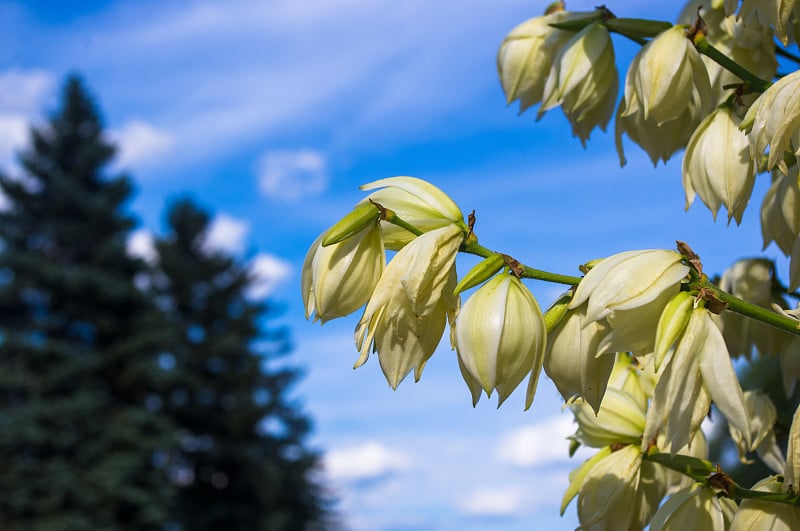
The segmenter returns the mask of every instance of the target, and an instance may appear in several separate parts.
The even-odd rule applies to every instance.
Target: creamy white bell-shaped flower
[[[583,305],[567,313],[548,335],[548,344],[544,362],[544,370],[553,381],[564,399],[569,400],[580,395],[596,413],[599,409],[614,362],[614,355],[599,355],[598,346],[609,328],[604,321],[586,321],[587,304]]]
[[[415,177],[401,176],[382,179],[363,185],[359,188],[366,191],[376,190],[358,204],[372,201],[392,211],[403,220],[423,232],[455,224],[465,227],[462,212],[447,194],[429,182]],[[381,225],[385,248],[392,250],[398,250],[414,239],[415,235],[391,223],[382,220]]]
[[[526,376],[533,371],[538,373],[541,369],[545,349],[547,333],[542,313],[534,297],[516,276],[508,274],[498,274],[474,292],[461,309],[456,321],[456,348],[462,364],[474,379],[478,381],[489,397],[496,388],[498,395],[498,407],[504,401]]]
[[[749,357],[756,351],[762,356],[777,355],[783,352],[791,336],[773,327],[733,312],[723,312],[718,318],[729,352],[733,356],[742,356]],[[720,283],[720,288],[735,296],[767,309],[772,309],[773,303],[785,307],[786,301],[772,289],[775,284],[773,261],[765,259],[744,259],[736,262],[723,273]]]
[[[613,452],[609,446],[602,449],[570,474],[570,483],[562,500],[561,514],[576,495],[578,499],[578,514],[581,529],[593,530],[612,529],[623,530],[641,528],[647,523],[639,521],[639,513],[636,509],[640,502],[638,498],[645,495],[644,489],[640,489],[640,477],[642,469],[642,455],[636,445],[627,445]]]
[[[727,531],[737,507],[735,501],[729,498],[719,498],[711,488],[696,482],[691,486],[687,487],[672,495],[658,510],[654,516],[649,529],[653,531],[684,531],[690,529],[701,529],[705,531]]]
[[[750,499],[743,499],[733,518],[729,531],[794,531],[800,528],[800,508],[788,504],[762,500]],[[763,492],[780,493],[785,491],[783,483],[778,481],[778,476],[771,476],[754,484],[752,489]]]
[[[739,224],[750,198],[754,184],[755,168],[750,156],[748,137],[738,128],[741,121],[734,113],[729,105],[717,109],[702,121],[692,134],[684,154],[682,171],[687,211],[697,195],[711,211],[715,220],[720,206],[724,206],[728,213],[728,223],[733,219]]]
[[[575,33],[554,28],[549,24],[562,22],[591,15],[591,13],[569,13],[564,10],[543,16],[530,19],[517,26],[504,38],[497,55],[497,68],[502,87],[508,104],[520,100],[520,114],[530,107],[542,101],[545,85],[554,60],[559,51]]]
[[[538,114],[539,118],[548,110],[560,105],[572,125],[573,134],[579,137],[584,145],[591,131],[598,126],[604,131],[613,113],[618,89],[618,76],[616,68],[613,48],[608,29],[599,22],[588,25],[576,34],[564,45],[555,59],[544,89],[543,101]]]
[[[660,158],[665,162],[678,150],[685,147],[694,129],[709,112],[713,101],[708,75],[702,62],[681,28],[677,26],[662,33],[641,49],[631,62],[626,77],[622,100],[617,113],[615,127],[616,146],[621,165],[626,163],[621,136],[626,134],[647,152],[655,166]],[[653,44],[658,44],[653,52]]]
[[[659,124],[652,116],[644,118],[643,107],[639,105],[637,95],[633,93],[625,96],[620,104],[615,121],[615,143],[621,167],[625,165],[627,161],[625,157],[622,138],[625,133],[647,153],[654,166],[661,160],[666,163],[673,154],[686,146],[693,131],[706,114],[704,110],[698,106],[697,102],[691,102],[678,118]],[[628,109],[634,109],[629,113],[625,114]]]
[[[638,308],[650,303],[666,292],[676,290],[682,279],[689,273],[689,266],[683,263],[684,257],[677,252],[666,250],[643,250],[622,252],[602,260],[589,271],[578,286],[569,308],[574,309],[588,301],[586,318],[589,322],[605,318],[614,311]]]
[[[577,399],[568,404],[574,415],[578,426],[574,438],[586,446],[597,448],[619,444],[639,444],[644,430],[647,403],[640,400],[626,391],[609,387],[606,392],[599,410],[595,413],[592,407],[582,399]]]
[[[321,246],[327,231],[317,238],[311,246],[304,260],[301,278],[302,295],[307,319],[314,315],[314,321],[325,322],[332,319],[348,315],[356,311],[368,301],[383,271],[385,263],[385,254],[380,229],[376,221],[346,240],[327,246]]]
[[[625,97],[629,104],[623,114],[631,114],[637,110],[632,107],[631,94],[635,93],[645,119],[652,117],[658,124],[676,120],[692,102],[697,104],[702,111],[708,111],[713,103],[710,84],[707,71],[696,49],[686,35],[686,28],[682,26],[674,26],[659,34],[643,47],[631,63],[625,86]]]
[[[389,263],[380,278],[356,328],[355,341],[360,354],[356,367],[365,364],[371,350],[378,352],[380,365],[389,384],[394,390],[413,368],[416,381],[420,378],[423,367],[433,353],[441,338],[447,318],[454,319],[458,306],[458,298],[452,293],[456,285],[455,259],[465,235],[461,227],[452,224],[423,234],[401,249]]]
[[[739,17],[747,17],[753,14],[757,15],[762,24],[766,26],[774,26],[776,35],[785,46],[792,40],[797,41],[797,37],[798,31],[797,24],[800,19],[800,3],[796,0],[743,0],[738,13]]]
[[[689,443],[708,411],[712,400],[731,425],[740,431],[748,447],[752,447],[750,424],[740,384],[732,365],[723,336],[708,310],[700,305],[693,310],[683,335],[672,354],[663,365],[647,417],[647,424],[643,437],[644,446],[661,430],[665,436],[666,450],[673,453]]]
[[[630,352],[640,357],[654,352],[657,329],[660,317],[672,298],[679,293],[680,285],[676,284],[667,288],[652,300],[636,308],[612,311],[605,319],[609,325],[611,331],[602,338],[599,348],[599,353],[618,352]]]
[[[761,229],[765,249],[773,240],[785,255],[789,256],[800,234],[800,184],[798,180],[798,165],[793,165],[785,175],[779,172],[773,172],[773,181],[763,200],[761,208]]]
[[[729,426],[730,437],[736,445],[740,461],[746,465],[755,462],[747,457],[748,452],[755,450],[761,460],[772,470],[777,473],[783,472],[785,465],[785,460],[777,443],[773,428],[777,418],[776,408],[766,393],[759,391],[744,391],[744,398],[745,405],[750,422],[752,444],[748,446],[741,433],[735,428]]]
[[[781,78],[765,91],[761,95],[748,110],[742,123],[742,127],[749,132],[752,158],[759,161],[769,146],[769,154],[767,160],[767,170],[778,168],[782,173],[787,173],[787,166],[784,160],[784,152],[790,152],[796,155],[800,154],[800,71],[796,71]]]

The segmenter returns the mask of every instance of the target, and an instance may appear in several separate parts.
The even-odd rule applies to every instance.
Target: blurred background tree
[[[298,374],[290,369],[273,369],[268,362],[289,350],[285,332],[260,332],[265,305],[243,299],[250,279],[243,267],[217,253],[204,254],[199,245],[209,217],[186,202],[178,203],[170,213],[172,235],[158,244],[164,266],[149,283],[159,290],[142,290],[136,285],[152,274],[144,262],[127,254],[126,243],[135,220],[124,209],[133,189],[126,175],[105,175],[116,149],[105,139],[99,111],[79,78],[70,76],[65,83],[60,108],[44,126],[30,130],[30,148],[19,156],[23,176],[0,175],[0,191],[8,202],[0,213],[0,454],[4,466],[0,478],[0,529],[9,530],[302,529],[322,521],[326,506],[312,474],[319,457],[302,446],[309,422],[287,398],[285,391]],[[257,339],[268,347],[255,349]]]
[[[287,389],[298,377],[297,370],[272,365],[290,351],[286,329],[264,328],[273,313],[267,304],[250,300],[247,295],[254,281],[248,270],[228,255],[206,245],[210,216],[186,198],[175,202],[168,211],[169,234],[156,243],[159,269],[153,280],[159,306],[165,309],[169,324],[175,332],[174,342],[160,360],[171,376],[161,401],[164,411],[180,430],[178,444],[173,448],[169,475],[178,488],[174,511],[182,530],[250,530],[307,529],[314,524],[321,527],[326,508],[320,489],[310,478],[318,464],[318,456],[302,446],[310,423],[287,398]]]

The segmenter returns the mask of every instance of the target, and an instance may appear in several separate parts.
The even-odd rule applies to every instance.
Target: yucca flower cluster
[[[738,261],[718,279],[709,279],[697,254],[680,241],[676,250],[656,249],[625,251],[581,265],[582,278],[541,272],[479,245],[472,216],[466,223],[461,210],[440,188],[415,177],[392,177],[362,186],[370,194],[312,244],[303,266],[302,289],[307,318],[323,322],[364,310],[354,332],[358,368],[374,353],[390,387],[395,389],[412,370],[417,381],[449,328],[449,338],[473,405],[496,392],[499,406],[528,378],[524,407],[530,407],[544,369],[578,423],[570,444],[597,450],[571,473],[561,512],[574,500],[583,530],[800,529],[800,408],[788,429],[788,445],[780,441],[778,410],[767,393],[741,387],[733,359],[776,356],[780,361],[785,395],[791,398],[800,375],[800,307],[794,311],[769,259],[753,258]],[[701,9],[698,0],[687,3],[677,24],[617,18],[605,7],[589,12],[566,12],[563,1],[513,29],[500,45],[496,64],[507,103],[519,101],[520,113],[538,104],[537,118],[559,106],[583,145],[595,128],[604,129],[615,115],[617,155],[624,166],[624,135],[644,149],[654,165],[683,149],[682,178],[687,210],[698,197],[715,218],[723,206],[729,222],[742,223],[759,173],[769,173],[772,182],[761,204],[761,228],[765,247],[773,242],[790,260],[788,291],[800,288],[800,69],[773,82],[777,67],[775,38],[784,45],[796,41],[800,24],[800,1],[790,0],[714,0]],[[703,422],[712,414],[724,418],[742,464],[758,459],[774,473],[746,490],[709,460]],[[641,46],[629,66],[621,90],[611,34],[626,35]],[[526,284],[527,279],[545,280],[570,286],[544,313]],[[484,258],[460,279],[455,265],[460,251]]]

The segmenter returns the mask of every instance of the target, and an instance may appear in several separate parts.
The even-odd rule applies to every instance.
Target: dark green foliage
[[[0,475],[0,528],[13,530],[160,529],[167,513],[172,489],[154,463],[160,449],[169,445],[170,425],[144,405],[146,396],[154,391],[155,357],[165,338],[156,325],[160,320],[151,303],[135,288],[133,280],[143,265],[126,254],[125,242],[133,221],[121,211],[132,189],[124,176],[107,177],[103,172],[115,151],[104,139],[99,113],[77,77],[66,81],[62,107],[44,127],[31,131],[31,148],[20,157],[24,175],[19,179],[0,174],[0,188],[11,206],[0,214],[0,454],[3,463]]]
[[[163,409],[181,430],[179,444],[174,450],[170,475],[179,488],[174,512],[182,530],[297,530],[320,526],[325,507],[312,476],[319,459],[301,445],[309,427],[308,422],[288,400],[286,391],[298,375],[293,369],[275,367],[275,359],[289,351],[285,330],[262,331],[264,317],[269,315],[267,306],[247,299],[246,293],[253,280],[246,269],[225,254],[208,249],[204,244],[210,216],[185,199],[173,204],[168,217],[170,235],[157,243],[160,271],[153,280],[160,305],[167,309],[176,340],[162,360],[169,378],[162,401]]]
[[[105,175],[115,150],[104,138],[99,113],[79,79],[72,77],[65,84],[61,109],[42,128],[31,130],[31,146],[20,158],[23,176],[0,175],[0,190],[9,204],[0,213],[0,527],[3,531],[162,530],[297,530],[321,528],[326,506],[312,477],[319,458],[302,446],[309,422],[285,396],[298,373],[275,364],[275,359],[289,351],[286,333],[280,330],[261,333],[266,307],[243,297],[252,279],[232,258],[201,249],[208,216],[187,202],[178,202],[170,212],[170,237],[158,243],[161,270],[154,272],[125,252],[133,221],[123,210],[132,190],[127,177]],[[136,280],[150,278],[151,290],[138,289]]]

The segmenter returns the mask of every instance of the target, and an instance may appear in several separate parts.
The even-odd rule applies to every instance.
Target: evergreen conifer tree
[[[186,199],[175,202],[168,212],[169,236],[156,242],[160,270],[153,281],[161,307],[166,309],[176,340],[161,361],[171,379],[162,399],[163,408],[182,433],[171,459],[170,476],[179,487],[174,512],[180,530],[296,530],[321,528],[326,515],[326,501],[313,477],[319,457],[304,446],[309,421],[287,397],[287,390],[299,374],[291,368],[275,366],[275,360],[290,350],[285,329],[265,328],[273,311],[265,304],[248,299],[247,293],[253,282],[250,272],[229,255],[207,247],[209,215]]]
[[[0,528],[6,530],[46,530],[163,529],[173,489],[158,466],[161,449],[169,447],[171,430],[167,421],[145,405],[159,375],[155,361],[164,341],[152,303],[134,286],[134,278],[144,265],[126,254],[126,240],[134,221],[123,209],[132,191],[127,177],[105,175],[115,150],[105,139],[100,114],[79,78],[70,77],[65,85],[60,108],[44,126],[31,130],[31,147],[19,157],[24,174],[18,178],[0,173],[0,190],[9,204],[0,214],[0,452]]]

